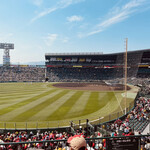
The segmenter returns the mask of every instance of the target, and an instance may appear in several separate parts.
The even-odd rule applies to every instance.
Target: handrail
[[[14,142],[0,143],[0,145],[14,145],[25,144],[36,143],[40,143],[55,142],[59,142],[64,141],[65,142],[68,140],[66,139],[62,139],[60,140],[50,140],[36,141],[21,142]],[[107,139],[111,139],[126,138],[133,138],[131,137],[135,138],[138,137],[138,138],[142,137],[146,137],[150,136],[150,135],[132,135],[128,136],[123,136],[109,137],[99,137],[89,138],[85,138],[86,141],[94,140]]]

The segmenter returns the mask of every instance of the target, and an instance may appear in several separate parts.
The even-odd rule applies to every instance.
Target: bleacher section
[[[45,55],[47,72],[47,77],[50,81],[55,82],[80,81],[86,81],[84,82],[103,80],[107,80],[119,78],[124,78],[125,53],[105,54],[89,54],[85,55],[81,53],[71,54],[66,53],[62,54],[55,54],[51,53]],[[127,74],[128,78],[137,77],[145,77],[143,78],[150,76],[150,50],[140,50],[138,51],[132,51],[128,52],[127,59]]]
[[[13,67],[13,66],[6,67],[1,66],[0,69],[0,82],[40,82],[45,81],[45,68],[37,67],[31,67],[27,66],[21,67],[23,66],[17,66]]]

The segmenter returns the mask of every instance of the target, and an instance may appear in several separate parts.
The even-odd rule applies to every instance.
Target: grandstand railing
[[[125,148],[129,150],[135,150],[133,149],[140,150],[147,144],[142,141],[141,143],[141,139],[144,139],[149,138],[150,135],[135,135],[131,136],[128,136],[110,137],[100,137],[90,138],[86,138],[87,147],[88,149],[92,149],[94,148],[99,149],[100,147],[99,143],[100,144],[103,146],[103,149],[110,150],[114,148],[120,149]],[[0,147],[6,149],[12,147],[10,148],[17,149],[21,149],[25,147],[25,145],[29,147],[30,148],[38,148],[37,144],[41,144],[42,149],[47,149],[47,148],[50,144],[54,145],[53,144],[55,145],[50,148],[53,149],[57,148],[57,150],[60,143],[62,144],[62,142],[64,147],[70,146],[67,143],[67,139],[62,139],[64,140],[47,140],[39,141],[21,142],[12,142],[0,143]],[[93,148],[93,145],[90,144],[91,142],[96,144],[95,145]]]
[[[60,121],[50,121],[32,122],[0,122],[0,129],[3,130],[25,130],[42,129],[59,128],[70,127],[70,121],[72,120],[62,120]],[[102,125],[108,122],[114,121],[114,120],[118,118],[126,116],[125,115],[125,110],[121,111],[118,111],[114,113],[112,113],[106,116],[95,116],[86,118],[82,118],[77,120],[73,120],[72,121],[76,126],[73,127],[75,128],[79,128],[79,126],[85,127],[86,125],[86,119],[88,119],[92,125],[100,124]],[[134,103],[135,103],[134,101],[130,103],[126,109],[127,115],[134,107]]]

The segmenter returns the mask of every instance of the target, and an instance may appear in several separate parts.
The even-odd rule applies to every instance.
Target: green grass
[[[121,111],[120,104],[123,109],[124,105],[123,98],[121,91],[115,92],[111,91],[105,92],[107,91],[86,91],[72,90],[53,87],[51,83],[1,83],[0,86],[0,128],[4,128],[5,126],[11,128],[15,126],[19,128],[32,127],[41,127],[56,126],[60,125],[66,125],[66,122],[73,120],[92,118],[97,118],[101,116],[105,117],[115,112]],[[134,98],[128,98],[127,103],[132,102]],[[16,125],[13,123],[16,122]]]
[[[52,90],[47,92],[46,92],[42,94],[35,96],[26,100],[19,102],[18,103],[5,108],[1,109],[0,114],[1,115],[5,114],[14,110],[21,107],[26,105],[32,102],[37,100],[38,99],[47,95],[55,91],[56,90]]]
[[[67,90],[63,91],[53,97],[49,99],[48,99],[42,103],[39,104],[34,107],[33,107],[30,109],[20,114],[13,119],[11,120],[14,121],[26,121],[28,118],[33,116],[37,113],[43,109],[46,109],[44,108],[51,104],[55,101],[60,98],[68,92],[70,91],[65,91]]]
[[[61,120],[63,116],[63,119],[67,119],[66,116],[66,115],[75,103],[80,97],[83,93],[83,91],[78,91],[70,97],[64,104],[59,107],[58,108],[58,109],[45,119],[48,121],[51,120]],[[73,118],[75,114],[73,114],[72,116]]]

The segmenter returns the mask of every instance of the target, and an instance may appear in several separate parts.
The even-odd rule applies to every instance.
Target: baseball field
[[[56,126],[63,121],[65,126],[65,122],[69,122],[70,120],[89,119],[104,118],[110,114],[118,112],[122,112],[125,106],[123,89],[118,87],[103,85],[95,83],[81,83],[65,83],[59,84],[55,83],[35,83],[26,82],[22,83],[1,83],[0,86],[0,128],[31,128],[52,126]],[[127,93],[127,106],[132,102],[133,102],[137,92],[137,88],[130,86]]]

